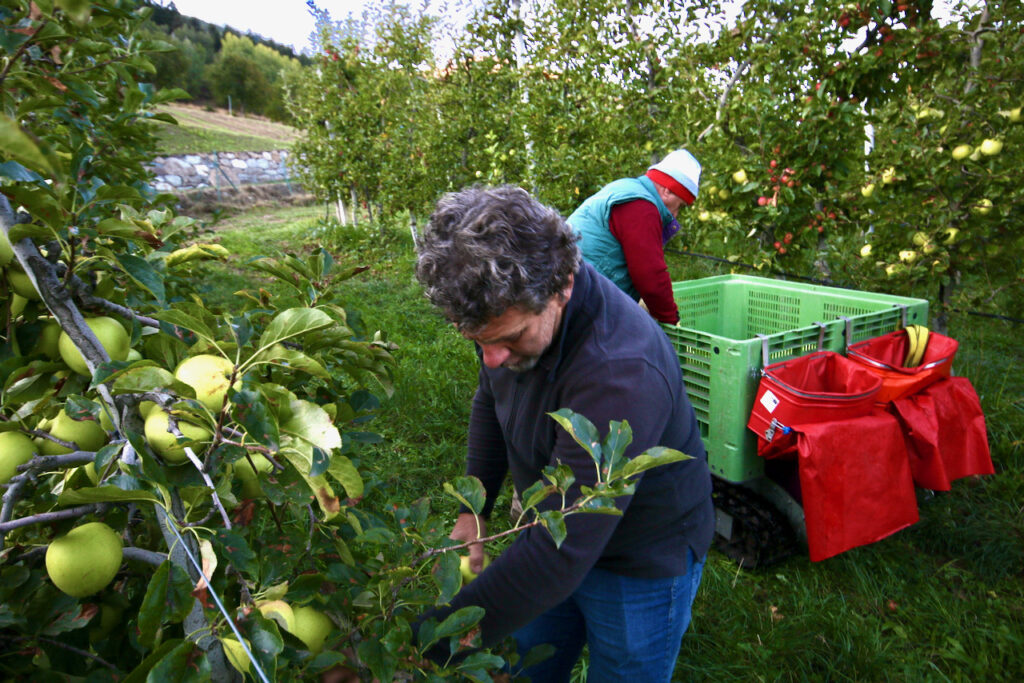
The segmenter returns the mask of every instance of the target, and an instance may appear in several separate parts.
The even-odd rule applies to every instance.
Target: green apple
[[[234,366],[232,362],[222,357],[208,354],[200,354],[186,359],[180,363],[175,372],[175,377],[195,390],[197,399],[213,412],[220,412],[223,407],[225,398]],[[236,382],[235,387],[239,387],[241,382]]]
[[[279,627],[290,632],[294,632],[295,626],[295,615],[291,606],[283,600],[271,600],[255,603],[258,610],[267,618],[275,621]]]
[[[91,522],[76,527],[65,535],[57,538],[48,545],[45,557],[45,564],[48,575],[57,588],[70,596],[81,598],[97,593],[112,581],[122,563],[123,547],[121,538],[113,529],[101,522]]]
[[[957,228],[948,228],[943,231],[942,241],[943,245],[949,245],[956,241],[959,231]]]
[[[121,324],[116,320],[108,316],[99,316],[85,319],[86,324],[93,332],[111,359],[121,361],[126,360],[130,347],[130,337]],[[91,376],[84,359],[72,340],[63,330],[59,336],[58,345],[60,356],[71,369],[80,375]]]
[[[220,639],[226,658],[233,668],[243,674],[249,673],[250,669],[250,659],[242,645],[235,637],[226,637]],[[245,639],[245,645],[249,648],[250,642]]]
[[[963,144],[955,146],[951,153],[954,160],[961,160],[970,156],[973,150],[971,146],[966,144]]]
[[[871,255],[873,249],[871,244],[866,244],[861,247],[860,252],[860,256],[866,258]]]
[[[273,465],[263,454],[249,454],[256,469],[243,457],[234,462],[234,474],[241,484],[242,494],[244,499],[263,498],[264,494],[258,479],[258,474],[272,471]]]
[[[138,349],[130,348],[125,360],[132,362],[138,361],[143,359],[142,353],[137,350]]]
[[[1000,110],[999,113],[1002,117],[1003,116],[1009,120],[1009,122],[1014,123],[1020,122],[1022,119],[1022,107],[1017,107],[1010,110]]]
[[[723,188],[718,192],[718,196],[721,200],[725,200],[729,198],[731,194],[729,190]]]
[[[332,621],[323,613],[309,606],[293,607],[294,621],[294,628],[291,632],[305,644],[311,653],[316,654],[321,651],[325,640],[334,626]]]
[[[986,198],[983,198],[976,203],[971,209],[973,213],[984,216],[989,214],[993,207],[992,201]]]
[[[89,637],[90,643],[96,644],[101,642],[106,639],[113,630],[121,621],[124,612],[123,608],[105,603],[101,603],[99,614],[90,624],[89,631]]]
[[[138,411],[141,417],[145,420],[148,416],[151,411],[159,405],[153,401],[144,400],[139,403],[138,407]]]
[[[41,298],[32,281],[29,277],[20,267],[11,265],[7,270],[7,280],[12,290],[16,293],[29,300],[39,301]]]
[[[899,258],[901,262],[908,263],[912,263],[917,260],[919,255],[917,251],[913,250],[900,250],[899,253]]]
[[[10,292],[10,317],[12,320],[18,318],[24,310],[29,300],[15,292]]]
[[[55,320],[51,319],[45,322],[40,334],[37,344],[38,349],[49,359],[54,360],[60,358],[59,344],[59,340],[62,330],[59,324]]]
[[[891,184],[895,183],[898,179],[897,174],[895,167],[889,167],[884,169],[882,173],[882,180],[883,184]]]
[[[875,183],[870,183],[861,187],[861,193],[864,198],[868,198],[872,196],[875,188]]]
[[[460,557],[460,570],[463,580],[463,584],[467,584],[475,579],[478,575],[471,570],[470,565],[470,558],[467,554]],[[490,563],[490,558],[486,553],[484,555],[483,566],[484,570]]]
[[[918,231],[913,234],[912,238],[912,242],[917,246],[922,246],[928,242],[929,238],[928,234],[922,231]]]
[[[905,271],[906,269],[905,265],[901,263],[896,264],[890,264],[886,266],[885,271],[887,276],[891,277],[901,273]]]
[[[925,244],[921,246],[921,250],[925,255],[929,255],[935,252],[937,248],[935,244],[929,241],[925,243]]]
[[[1001,140],[989,138],[983,141],[980,147],[982,154],[989,156],[999,155],[1003,147],[1003,143]]]
[[[91,419],[79,420],[73,419],[62,409],[49,425],[48,432],[53,436],[61,440],[77,444],[78,450],[87,451],[97,451],[108,441],[108,435],[99,422]],[[70,453],[72,450],[48,439],[43,439],[41,446],[41,450],[44,455],[57,455]]]
[[[5,267],[14,260],[14,254],[12,245],[6,231],[0,229],[0,268]]]
[[[698,220],[703,221],[701,222],[706,222],[710,220],[711,216],[710,212],[706,210],[702,210],[698,215]]]
[[[0,432],[0,484],[6,484],[17,472],[17,467],[29,461],[34,456],[36,448],[31,438],[21,432],[13,431]]]
[[[732,174],[732,178],[734,182],[741,185],[747,183],[748,179],[747,175],[744,169],[741,168]]]
[[[176,436],[168,431],[169,421],[169,414],[162,410],[151,410],[144,423],[144,433],[151,447],[169,464],[180,464],[189,461],[184,449],[189,444],[198,457],[208,447],[210,438],[212,434],[210,430],[204,427],[193,424],[181,419],[177,421],[178,428],[189,441],[197,443],[183,444],[178,444]]]

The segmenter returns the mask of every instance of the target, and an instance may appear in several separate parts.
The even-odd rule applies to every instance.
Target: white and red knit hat
[[[656,183],[665,187],[680,198],[688,205],[692,205],[698,194],[701,165],[691,153],[684,149],[680,149],[671,152],[662,160],[648,169],[646,176]]]

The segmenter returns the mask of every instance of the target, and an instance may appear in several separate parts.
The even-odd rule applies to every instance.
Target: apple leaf
[[[38,170],[51,177],[56,175],[54,169],[47,158],[30,136],[24,132],[16,121],[5,115],[0,115],[0,154],[27,166],[31,170]]]
[[[341,501],[335,494],[325,476],[321,475],[317,476],[304,476],[306,481],[317,500],[324,514],[324,521],[329,521],[338,515],[341,509]]]
[[[149,654],[127,677],[123,679],[122,683],[145,683],[149,673],[157,664],[163,660],[165,656],[179,646],[183,641],[180,639],[169,639],[161,642],[152,653]]]
[[[440,590],[440,594],[434,604],[439,605],[448,604],[460,589],[462,584],[460,570],[460,558],[456,552],[445,552],[440,555],[437,569],[433,574],[434,580]]]
[[[147,491],[138,489],[132,490],[125,490],[116,486],[106,485],[105,486],[84,488],[63,491],[58,498],[57,505],[66,506],[108,502],[159,502],[158,498],[153,494]]]
[[[142,258],[129,254],[118,253],[114,256],[130,278],[153,295],[162,306],[166,296],[163,278],[153,267],[149,262]]]
[[[56,0],[56,5],[63,9],[72,19],[76,23],[80,25],[86,24],[90,18],[92,9],[91,4],[88,0]]]
[[[477,624],[483,618],[485,610],[481,607],[472,605],[457,610],[445,618],[437,627],[433,636],[438,640],[465,633]]]
[[[387,654],[382,643],[376,639],[365,639],[356,647],[359,658],[370,670],[375,680],[386,681],[394,680],[396,669],[395,659]]]
[[[183,620],[191,610],[194,600],[191,594],[193,587],[190,576],[169,561],[165,561],[158,568],[149,583],[139,611],[137,625],[139,630],[138,635],[139,643],[152,648],[158,630],[163,622],[177,623]]]
[[[265,398],[262,393],[246,388],[235,393],[230,399],[236,406],[232,413],[234,418],[245,430],[247,434],[258,442],[274,450],[278,448],[280,440],[278,425],[270,411]]]
[[[567,408],[565,408],[547,414],[566,430],[585,451],[590,454],[595,463],[601,465],[602,450],[599,433],[592,423],[585,417]]]
[[[224,554],[231,565],[250,576],[254,575],[259,571],[256,562],[256,556],[250,548],[245,537],[232,530],[216,528],[211,539],[217,549]]]
[[[210,327],[198,317],[187,311],[182,307],[178,307],[163,311],[157,311],[152,314],[157,319],[185,329],[190,330],[204,339],[212,343],[216,343],[216,337]]]
[[[22,165],[14,161],[0,163],[0,177],[4,177],[17,182],[42,182],[44,179],[39,174],[27,169]]]
[[[290,349],[281,344],[276,344],[261,351],[249,359],[247,367],[262,363],[270,363],[290,369],[299,370],[326,380],[332,379],[330,373],[316,360],[298,350]]]
[[[251,625],[248,634],[250,641],[250,649],[262,669],[268,676],[270,680],[275,680],[275,676],[278,657],[285,647],[276,622],[263,616],[259,610],[254,610],[249,617]]]
[[[325,313],[317,309],[307,308],[291,308],[281,312],[271,321],[262,335],[259,343],[260,349],[257,356],[261,354],[264,350],[289,339],[314,331],[328,327],[334,324],[333,320]]]
[[[443,486],[445,492],[455,498],[475,514],[480,514],[486,502],[486,491],[481,481],[473,476],[462,476],[457,478],[453,482],[445,482]]]
[[[323,408],[314,403],[298,399],[292,399],[289,405],[291,416],[279,426],[282,434],[288,434],[305,441],[312,445],[329,452],[341,447],[342,443],[340,432],[333,424],[329,415]],[[310,453],[310,463],[312,463],[312,453]]]
[[[330,460],[327,472],[344,487],[346,493],[349,498],[357,499],[361,498],[364,492],[364,483],[360,474],[349,458],[343,455],[335,455]]]
[[[548,530],[551,535],[556,547],[560,547],[567,535],[564,516],[560,511],[554,510],[541,512],[539,515],[543,525]]]
[[[159,681],[175,681],[175,683],[205,683],[211,680],[211,674],[209,660],[201,652],[197,652],[198,648],[193,642],[185,640],[181,642],[157,663],[153,667],[146,680]]]
[[[96,228],[97,233],[104,235],[119,237],[129,239],[136,239],[139,228],[133,224],[127,222],[116,218],[107,218],[97,223]]]
[[[692,459],[692,457],[677,450],[658,446],[651,448],[627,462],[620,471],[621,476],[625,478],[658,466],[675,462]]]
[[[603,450],[608,462],[604,463],[613,474],[626,460],[623,454],[633,439],[631,428],[627,421],[610,421],[609,426],[609,432],[605,439]]]
[[[152,361],[141,361],[131,367],[114,372],[107,377],[100,377],[98,372],[95,383],[104,383],[114,378],[112,393],[116,394],[161,391],[172,391],[180,396],[191,397],[195,395],[194,389],[178,380],[167,370],[158,366]]]

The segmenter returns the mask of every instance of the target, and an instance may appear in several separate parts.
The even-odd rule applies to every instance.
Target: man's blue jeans
[[[530,678],[533,683],[566,683],[585,643],[589,645],[588,683],[657,683],[670,681],[683,636],[690,622],[692,604],[701,580],[705,557],[698,560],[691,549],[688,572],[682,576],[660,579],[626,577],[596,568],[591,570],[581,585],[566,601],[547,612],[514,634],[520,655],[525,655],[533,647],[547,642],[557,649],[551,657],[516,675]]]

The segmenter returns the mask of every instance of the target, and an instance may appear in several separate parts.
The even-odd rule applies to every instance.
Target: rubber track
[[[733,519],[731,539],[727,539],[716,532],[714,539],[714,547],[735,561],[743,568],[752,569],[776,564],[795,554],[800,545],[788,519],[772,504],[757,494],[741,486],[712,476],[713,484],[712,496],[715,508],[729,514]]]

